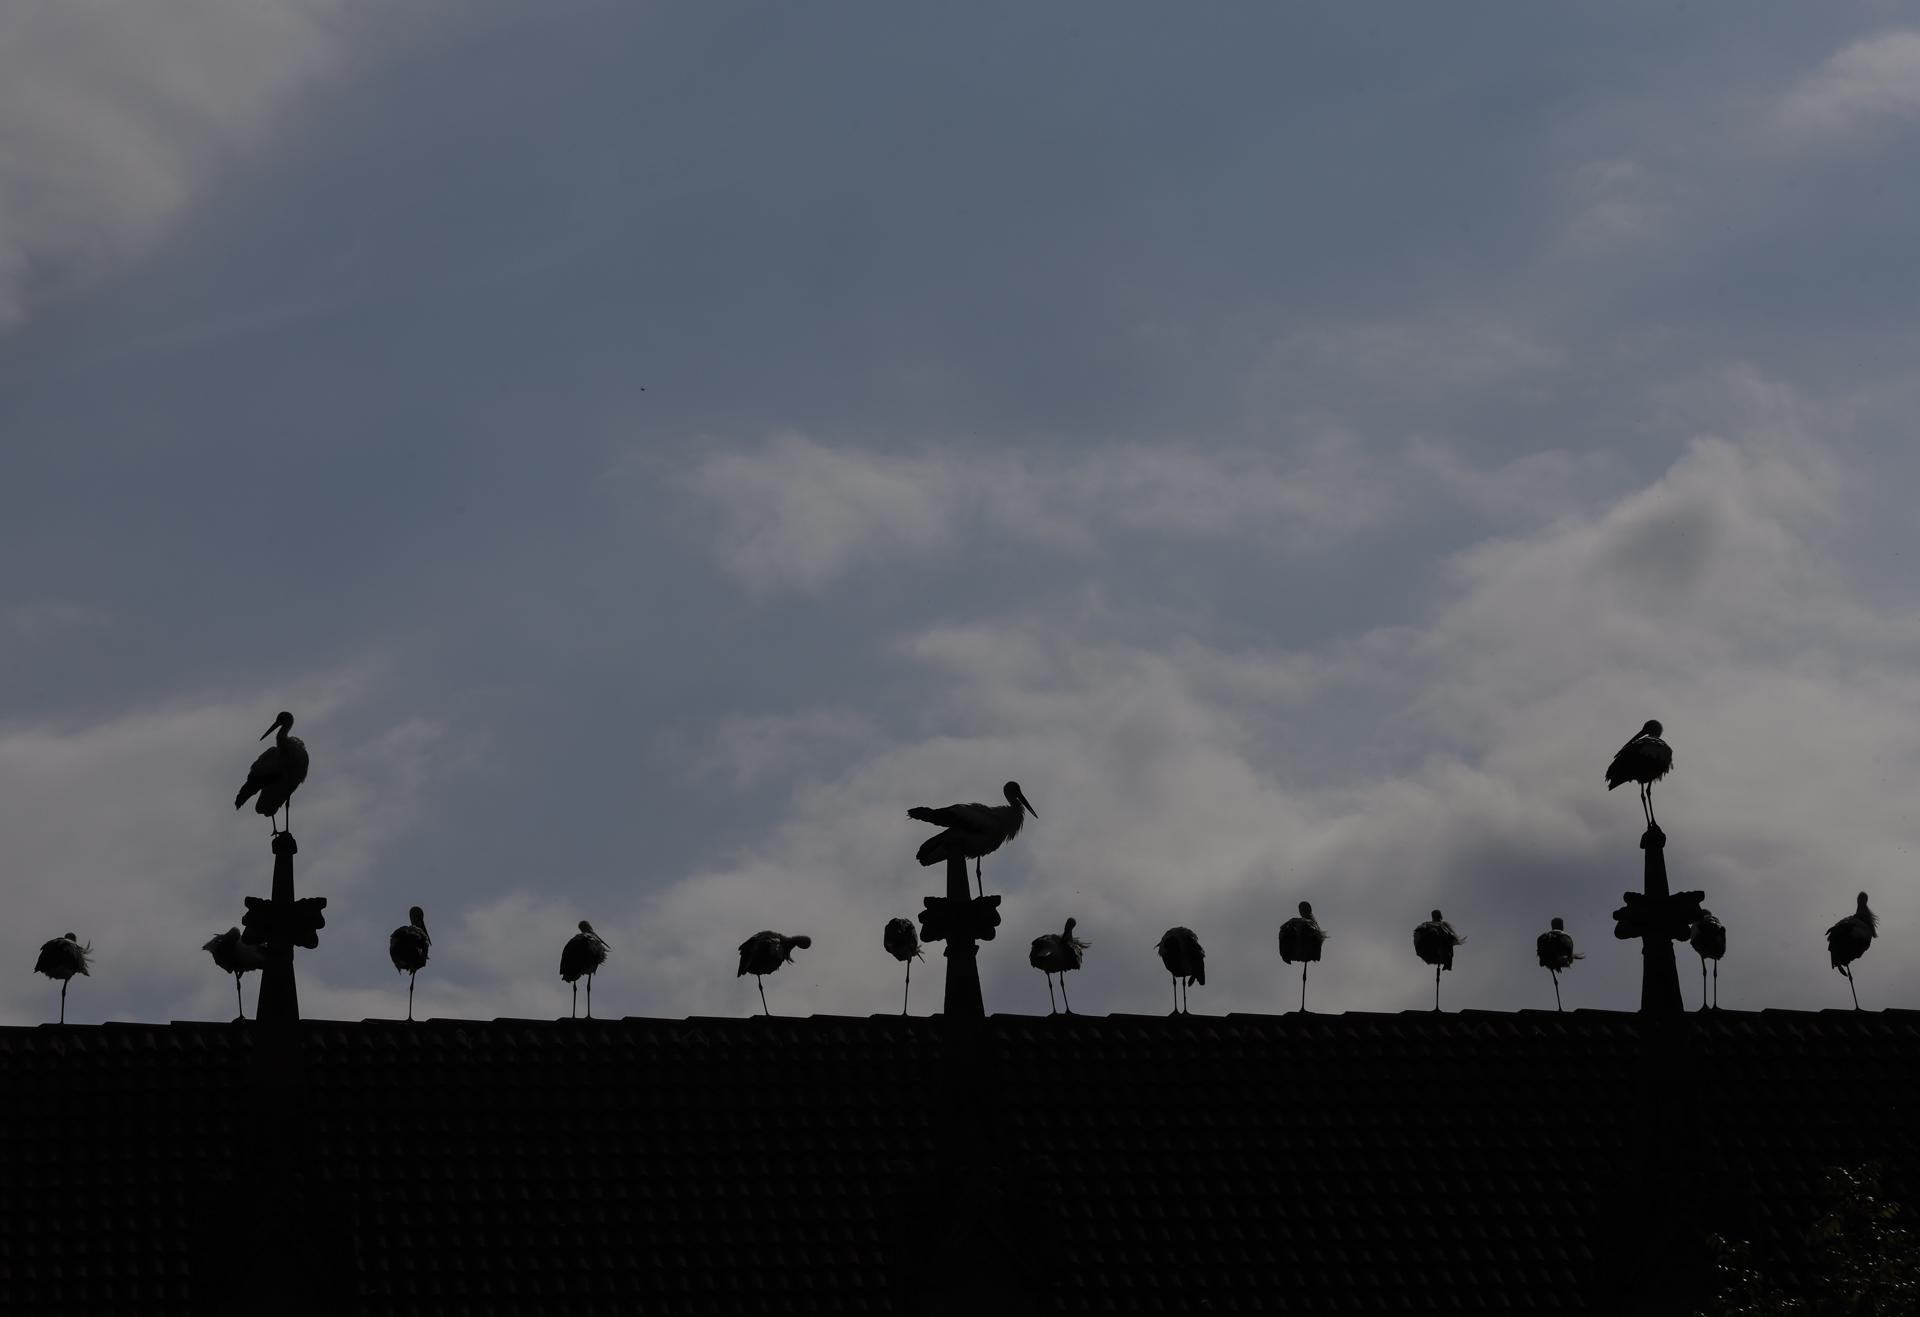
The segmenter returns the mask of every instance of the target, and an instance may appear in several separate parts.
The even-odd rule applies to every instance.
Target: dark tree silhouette
[[[1715,1235],[1708,1242],[1714,1252],[1718,1294],[1696,1317],[1905,1317],[1920,1311],[1920,1242],[1902,1205],[1884,1198],[1881,1165],[1870,1163],[1856,1169],[1832,1168],[1825,1175],[1821,1193],[1824,1209],[1805,1235],[1815,1263],[1811,1279],[1803,1288],[1787,1289],[1755,1264],[1751,1244]]]

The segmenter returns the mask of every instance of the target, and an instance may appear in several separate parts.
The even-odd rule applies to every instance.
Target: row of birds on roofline
[[[969,803],[909,809],[909,818],[942,828],[919,847],[916,858],[923,866],[971,858],[984,896],[980,860],[1020,833],[1026,816],[1039,817],[1017,781],[1004,785],[1005,805]],[[240,809],[251,799],[277,835],[290,827],[290,800],[307,776],[310,760],[303,740],[290,734],[295,718],[283,710],[260,739],[275,735],[275,742],[256,758],[233,804]],[[1651,785],[1671,772],[1674,757],[1658,720],[1651,720],[1615,754],[1605,773],[1609,791],[1631,781],[1638,784],[1647,827],[1658,827],[1651,801]],[[1064,975],[1080,968],[1089,945],[1075,935],[1076,920],[1068,918],[1062,931],[1033,939],[1028,962],[1045,973],[1051,1009],[1071,1012]],[[1877,935],[1877,919],[1861,892],[1854,913],[1830,926],[1826,934],[1831,965],[1847,978],[1856,1010],[1859,1006],[1852,968]],[[1193,930],[1176,925],[1154,947],[1174,984],[1175,1014],[1186,1009],[1187,989],[1205,982],[1205,952]],[[811,937],[762,930],[740,944],[736,977],[754,974],[765,1012],[764,976],[791,962],[794,950],[812,947]],[[573,987],[573,1013],[578,1014],[579,980],[587,981],[589,1019],[592,1014],[592,978],[609,957],[610,946],[584,918],[562,949],[559,976]],[[1301,963],[1301,1010],[1305,1010],[1308,965],[1321,959],[1328,935],[1315,918],[1310,902],[1301,901],[1298,915],[1281,925],[1277,943],[1284,964]],[[409,975],[408,1017],[411,1021],[416,974],[427,964],[432,943],[422,907],[413,906],[407,923],[390,934],[389,955],[396,970]],[[42,945],[35,970],[61,982],[60,1020],[71,978],[90,974],[93,949],[69,932]],[[1453,968],[1454,949],[1466,940],[1437,909],[1412,934],[1416,955],[1435,970],[1435,1010],[1439,1009],[1440,974]],[[245,939],[237,925],[204,944],[219,969],[233,975],[242,1018],[240,976],[266,965],[265,949]],[[1725,925],[1704,908],[1689,930],[1688,944],[1701,956],[1702,1010],[1708,1007],[1708,962],[1712,960],[1712,1003],[1717,1007],[1717,967],[1727,948]],[[1560,1009],[1559,973],[1583,957],[1558,916],[1536,940],[1537,963],[1550,971]],[[894,917],[884,926],[883,948],[906,966],[902,1014],[908,1007],[913,959],[924,957],[913,920]],[[1054,998],[1054,977],[1059,977],[1060,998]]]

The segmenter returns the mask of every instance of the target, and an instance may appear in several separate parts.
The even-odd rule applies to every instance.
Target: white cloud
[[[1848,131],[1892,120],[1910,120],[1920,115],[1920,31],[1894,30],[1851,44],[1825,60],[1790,91],[1782,106],[1782,117],[1790,131],[1828,133]]]

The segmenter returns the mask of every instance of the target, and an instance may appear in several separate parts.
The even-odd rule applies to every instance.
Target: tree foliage
[[[1696,1317],[1890,1317],[1920,1313],[1920,1237],[1902,1223],[1903,1207],[1882,1197],[1880,1164],[1870,1163],[1855,1170],[1832,1168],[1825,1175],[1821,1189],[1822,1211],[1807,1233],[1813,1264],[1808,1284],[1790,1292],[1755,1264],[1750,1243],[1711,1236],[1719,1290],[1713,1302]]]

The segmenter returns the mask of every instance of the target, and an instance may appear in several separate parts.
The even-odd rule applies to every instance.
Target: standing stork
[[[1205,984],[1205,953],[1197,937],[1190,928],[1177,926],[1167,930],[1155,947],[1164,966],[1173,978],[1175,1007],[1173,1014],[1180,1014],[1186,1009],[1182,987],[1190,988],[1194,983]]]
[[[408,1020],[412,1021],[415,978],[419,969],[427,963],[432,940],[427,930],[422,907],[415,906],[408,908],[409,923],[392,931],[389,942],[390,959],[397,972],[409,973],[409,1001]]]
[[[35,971],[60,980],[62,984],[60,1002],[60,1023],[64,1024],[64,1008],[68,984],[73,974],[90,975],[91,944],[80,944],[75,933],[68,932],[61,937],[50,940],[42,945],[35,966]]]
[[[979,803],[954,804],[943,808],[915,807],[907,811],[910,818],[946,829],[927,839],[918,849],[916,857],[922,866],[932,866],[954,856],[974,859],[976,863],[976,881],[985,895],[980,870],[980,859],[1020,833],[1024,821],[1023,810],[1037,819],[1037,813],[1016,781],[1009,781],[1002,787],[1007,804],[990,806]]]
[[[1663,726],[1658,720],[1648,720],[1640,731],[1617,752],[1607,769],[1606,778],[1609,791],[1629,781],[1640,784],[1640,795],[1647,826],[1656,826],[1651,803],[1651,784],[1669,773],[1673,764],[1673,751],[1662,738]]]
[[[883,946],[897,960],[905,963],[906,971],[905,986],[903,990],[903,1016],[908,1013],[908,998],[910,994],[911,970],[913,960],[923,956],[915,924],[911,919],[902,917],[890,919],[886,924],[883,933]]]
[[[1576,951],[1570,934],[1565,931],[1563,918],[1556,916],[1551,919],[1549,931],[1541,934],[1536,941],[1538,963],[1549,970],[1553,978],[1556,997],[1556,1011],[1562,1010],[1558,978],[1559,971],[1569,968],[1573,961],[1584,958],[1583,954]]]
[[[214,962],[219,969],[234,976],[236,989],[236,1001],[239,1020],[245,1020],[241,989],[241,977],[244,973],[263,969],[268,960],[264,947],[243,941],[239,926],[235,926],[223,933],[216,935],[203,945],[203,949],[210,953]]]
[[[1832,925],[1826,934],[1831,963],[1833,967],[1847,977],[1856,1010],[1860,1009],[1850,964],[1864,955],[1877,933],[1877,918],[1868,906],[1868,893],[1862,892],[1857,895],[1857,907],[1854,913]]]
[[[583,975],[587,981],[587,1018],[591,1019],[591,997],[593,976],[606,960],[611,947],[594,930],[589,921],[583,919],[578,922],[578,932],[564,945],[559,972],[561,977],[573,986],[573,1016],[577,1016],[579,988],[578,981]]]
[[[1066,1013],[1071,1014],[1070,1000],[1066,999],[1064,973],[1081,967],[1085,950],[1091,946],[1075,937],[1076,919],[1068,918],[1060,934],[1043,934],[1031,942],[1029,962],[1032,967],[1042,969],[1047,977],[1051,1012],[1057,1012],[1059,1007],[1053,1003],[1052,976],[1059,973],[1061,999],[1066,1002]]]
[[[1713,986],[1713,1006],[1717,1010],[1717,970],[1719,960],[1724,957],[1727,946],[1726,927],[1708,910],[1702,907],[1699,917],[1690,927],[1688,943],[1700,955],[1703,983],[1702,1011],[1708,1010],[1707,983],[1707,962],[1710,958],[1714,963],[1712,980]]]
[[[1441,970],[1452,971],[1454,948],[1465,941],[1443,917],[1440,909],[1433,909],[1430,920],[1417,926],[1413,935],[1415,950],[1422,961],[1435,967],[1435,1011],[1439,1010],[1439,986]]]
[[[1321,960],[1323,944],[1329,936],[1316,921],[1310,902],[1302,900],[1298,905],[1299,914],[1283,923],[1279,930],[1278,940],[1279,952],[1284,964],[1302,963],[1301,992],[1301,1010],[1304,1014],[1308,963]]]
[[[247,779],[234,799],[235,809],[241,808],[250,797],[257,795],[254,811],[269,818],[271,829],[276,814],[283,806],[287,808],[287,824],[290,831],[290,797],[306,778],[309,768],[309,757],[303,740],[289,735],[295,719],[290,712],[282,711],[259,740],[278,732],[274,744],[260,754],[251,765]],[[273,828],[276,834],[284,829]]]
[[[736,978],[753,973],[762,998],[764,1012],[770,1016],[764,993],[764,975],[776,972],[781,966],[790,962],[794,949],[810,949],[812,941],[809,935],[786,936],[771,930],[764,930],[751,936],[739,946],[739,960]]]

